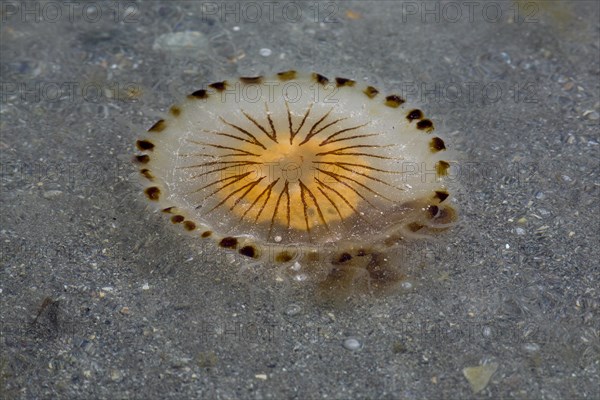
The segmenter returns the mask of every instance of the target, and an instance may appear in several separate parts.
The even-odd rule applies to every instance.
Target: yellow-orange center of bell
[[[226,190],[221,190],[219,194],[231,211],[244,220],[258,223],[277,224],[300,230],[308,230],[342,220],[356,213],[361,198],[357,193],[358,186],[351,181],[364,183],[364,176],[336,165],[341,162],[356,163],[356,157],[324,154],[340,146],[331,145],[319,146],[320,141],[312,140],[302,144],[302,138],[296,137],[290,145],[289,136],[278,137],[278,142],[265,143],[266,150],[252,144],[245,144],[238,149],[256,155],[242,158],[259,164],[246,165],[228,169],[224,178],[230,177],[231,181]],[[359,162],[363,165],[368,165],[363,156]],[[349,177],[353,180],[344,179],[340,176]]]

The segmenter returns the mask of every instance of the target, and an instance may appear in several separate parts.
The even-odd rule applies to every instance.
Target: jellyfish
[[[405,242],[435,235],[451,227],[457,220],[448,178],[453,155],[429,118],[399,95],[384,95],[375,87],[346,78],[330,79],[318,73],[307,73],[291,70],[268,76],[244,77],[216,82],[190,94],[147,130],[136,143],[138,153],[135,158],[143,184],[143,191],[149,202],[185,231],[224,249],[270,265],[306,265],[319,276],[322,287],[330,289],[356,281],[357,276],[367,276],[370,282],[399,281],[402,274],[391,271],[385,253]]]

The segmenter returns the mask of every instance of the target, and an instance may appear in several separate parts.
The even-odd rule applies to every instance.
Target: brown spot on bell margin
[[[325,85],[329,82],[329,79],[322,75],[317,73],[313,73],[312,76],[315,81],[320,84]]]
[[[152,142],[145,140],[138,140],[136,143],[136,145],[139,150],[146,151],[152,151],[155,146],[154,145]]]
[[[434,218],[438,215],[439,211],[439,207],[434,205],[430,205],[427,210],[428,212],[428,217],[430,218]]]
[[[257,250],[254,246],[248,245],[246,245],[239,250],[239,253],[245,256],[253,258],[257,258],[258,255]]]
[[[225,81],[221,81],[223,82],[216,82],[209,85],[208,86],[220,92],[225,90],[227,85],[227,82]]]
[[[417,129],[427,131],[425,132],[430,132],[434,130],[434,127],[432,122],[428,119],[424,119],[424,120],[419,121],[416,126],[417,126]]]
[[[291,71],[286,71],[278,73],[277,74],[278,78],[283,81],[286,81],[291,80],[296,78],[297,72],[294,70],[289,70]]]
[[[262,81],[263,77],[262,76],[259,76],[255,77],[240,77],[240,81],[246,84],[260,84]]]
[[[285,251],[278,253],[275,258],[276,262],[288,262],[292,260],[293,258],[293,257],[289,252]]]
[[[448,170],[450,166],[451,165],[447,162],[442,160],[440,160],[437,164],[436,168],[438,176],[445,176],[448,174]]]
[[[396,108],[403,104],[406,101],[400,97],[396,95],[391,95],[386,97],[386,100],[385,105],[389,107]]]
[[[167,213],[171,213],[171,211],[175,208],[173,207],[167,207],[169,208],[164,208],[162,211],[162,212]]]
[[[220,241],[219,245],[222,247],[231,249],[235,249],[238,243],[238,242],[237,238],[233,237],[225,237]]]
[[[175,116],[173,117],[178,117],[181,113],[181,111],[180,107],[176,106],[172,106],[169,111],[170,111],[171,115]]]
[[[352,257],[349,253],[345,252],[340,255],[337,260],[338,263],[343,263],[352,259]]]
[[[188,98],[204,99],[208,98],[208,94],[206,90],[200,89],[202,90],[198,90],[189,95]]]
[[[211,236],[212,235],[212,231],[204,231],[201,235],[202,238],[207,238]]]
[[[148,198],[153,201],[158,201],[160,196],[160,189],[157,187],[150,187],[144,190],[145,193]]]
[[[185,218],[181,215],[173,215],[175,216],[171,217],[171,222],[174,223],[174,224],[183,222]]]
[[[379,92],[377,89],[372,86],[368,86],[363,92],[371,99],[375,97]]]
[[[356,82],[353,80],[345,78],[337,77],[335,78],[337,86],[338,87],[347,86],[352,87],[354,86]]]
[[[440,203],[447,199],[449,196],[448,192],[444,191],[435,191],[435,196],[433,197],[439,199]]]
[[[157,132],[155,133],[161,132],[166,128],[166,124],[164,120],[162,119],[161,119],[155,123],[148,131],[149,132]]]
[[[152,181],[154,178],[152,174],[151,174],[149,169],[144,169],[140,170],[141,175],[145,177],[147,179]]]
[[[192,231],[196,229],[196,225],[194,222],[190,221],[184,221],[183,224],[184,228],[188,231]]]
[[[406,117],[411,122],[416,119],[420,119],[419,120],[423,118],[423,113],[422,111],[418,109],[414,109],[409,112]]]
[[[135,157],[135,159],[136,161],[141,164],[145,164],[149,162],[150,161],[150,157],[147,155],[139,155]]]
[[[446,150],[445,144],[443,140],[442,139],[438,137],[434,137],[430,142],[430,150],[434,153],[435,153],[439,151]]]

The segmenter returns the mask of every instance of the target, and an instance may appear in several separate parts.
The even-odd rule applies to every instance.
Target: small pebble
[[[540,346],[538,344],[534,343],[527,343],[523,345],[523,349],[528,352],[536,352],[540,350]]]
[[[303,281],[307,280],[308,276],[305,274],[297,274],[299,275],[295,275],[293,279],[300,282]]]
[[[285,311],[285,314],[289,316],[294,316],[300,313],[301,312],[301,308],[299,305],[295,304],[290,304]]]
[[[46,199],[49,199],[54,198],[60,196],[63,192],[59,190],[48,190],[43,193],[43,197]]]
[[[412,288],[413,286],[411,282],[405,281],[406,282],[402,282],[401,286],[402,288],[407,290]]]
[[[259,50],[259,54],[264,57],[267,57],[271,55],[272,53],[271,49],[267,48],[263,48]]]
[[[345,348],[352,351],[357,350],[361,348],[361,342],[354,338],[349,338],[345,340],[343,344],[344,348]]]
[[[120,371],[115,369],[112,369],[110,373],[110,376],[113,381],[119,381],[122,377],[122,375]]]

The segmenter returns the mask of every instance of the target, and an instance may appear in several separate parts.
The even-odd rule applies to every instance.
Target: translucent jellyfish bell
[[[417,108],[408,106],[400,96],[382,94],[374,88],[343,77],[330,80],[319,74],[288,71],[269,77],[238,78],[210,84],[206,90],[195,91],[179,104],[170,108],[168,115],[154,124],[136,144],[141,153],[136,157],[144,183],[146,197],[186,230],[202,238],[213,240],[218,245],[255,259],[283,263],[313,259],[338,264],[395,246],[404,239],[437,233],[450,226],[456,219],[456,213],[449,204],[450,190],[445,181],[452,157],[442,137],[435,132],[433,123]]]

